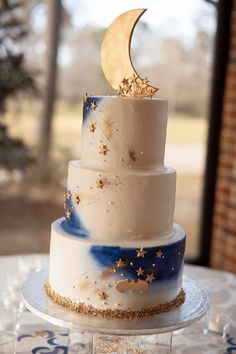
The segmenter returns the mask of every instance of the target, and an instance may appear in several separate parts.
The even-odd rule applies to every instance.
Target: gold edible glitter
[[[77,313],[80,313],[94,317],[111,318],[125,319],[129,320],[158,314],[166,312],[173,310],[182,304],[185,300],[185,293],[183,289],[182,289],[177,297],[173,300],[163,304],[161,304],[155,307],[145,308],[138,310],[132,310],[110,309],[97,309],[91,305],[87,305],[81,302],[77,303],[73,302],[70,298],[64,297],[58,294],[53,290],[47,281],[44,286],[47,294],[53,301],[63,306],[68,309]]]

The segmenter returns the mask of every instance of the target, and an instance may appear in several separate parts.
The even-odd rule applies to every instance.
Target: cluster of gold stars
[[[134,73],[132,77],[127,78],[123,78],[120,85],[119,84],[118,95],[122,96],[143,97],[149,97],[151,98],[159,89],[153,87],[149,85],[149,82],[147,78],[143,79],[140,78]]]
[[[93,102],[90,104],[91,109],[94,110],[96,109],[97,105],[95,101],[91,101]],[[83,99],[84,103],[89,103],[88,100],[89,96],[86,94],[88,93],[85,94]]]
[[[99,154],[106,155],[109,150],[106,145],[103,145],[99,146]]]
[[[138,249],[140,250],[136,250],[137,254],[137,257],[141,257],[144,258],[144,257],[147,252],[147,251],[142,248]],[[154,254],[156,254],[156,258],[162,258],[163,254],[164,253],[160,250],[159,250]]]
[[[150,274],[149,272],[146,276],[146,277],[145,281],[151,283],[152,283],[152,282],[155,278],[154,274],[153,273],[152,271]],[[137,276],[144,276],[144,275],[145,270],[144,269],[140,267],[137,271],[136,269]]]

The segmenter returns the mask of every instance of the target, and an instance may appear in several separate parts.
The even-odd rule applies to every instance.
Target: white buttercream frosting
[[[119,171],[128,168],[155,169],[163,167],[165,145],[167,121],[167,101],[155,99],[140,99],[134,98],[112,97],[94,97],[95,100],[98,99],[96,109],[85,108],[82,135],[81,160],[81,164],[87,166],[93,166],[111,170]],[[99,154],[99,147],[105,144],[108,150],[106,155]],[[93,123],[95,127],[95,131],[91,132],[89,128]],[[89,100],[93,102],[93,97]]]

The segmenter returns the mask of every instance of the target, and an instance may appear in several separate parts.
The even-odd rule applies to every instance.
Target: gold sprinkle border
[[[44,286],[47,294],[53,301],[62,306],[68,309],[77,313],[83,314],[95,317],[100,317],[108,319],[116,318],[119,319],[134,319],[158,314],[168,312],[175,309],[179,306],[184,303],[185,299],[185,293],[182,288],[180,292],[176,298],[168,302],[159,305],[155,307],[146,308],[138,310],[132,310],[110,309],[97,309],[91,305],[87,305],[81,302],[77,303],[73,302],[70,298],[64,297],[58,294],[53,290],[47,281]]]

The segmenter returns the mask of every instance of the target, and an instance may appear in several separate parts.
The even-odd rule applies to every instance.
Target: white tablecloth
[[[236,276],[226,272],[218,271],[196,266],[189,265],[185,265],[184,274],[199,282],[202,286],[208,290],[210,301],[210,306],[216,306],[231,314],[231,324],[229,334],[225,340],[219,336],[207,335],[203,334],[203,330],[205,319],[203,319],[198,323],[178,332],[174,334],[173,339],[172,353],[179,354],[197,354],[202,353],[206,354],[229,353],[236,353]],[[67,330],[50,324],[40,319],[26,310],[21,317],[21,321],[20,332],[16,343],[17,353],[49,353],[54,354],[67,353],[67,348],[68,334]],[[4,289],[7,274],[14,276],[18,267],[20,257],[27,261],[31,256],[23,255],[18,256],[4,256],[0,257],[0,290]],[[48,255],[38,255],[42,268],[47,268],[48,262]],[[6,354],[2,352],[0,346],[0,354]]]

